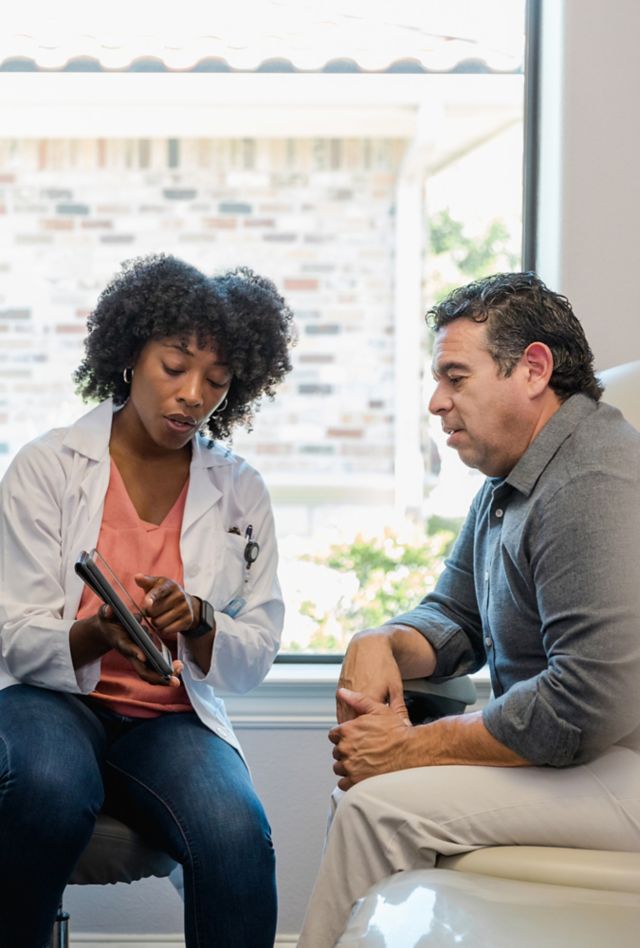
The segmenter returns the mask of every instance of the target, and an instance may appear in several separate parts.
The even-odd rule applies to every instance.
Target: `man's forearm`
[[[487,729],[482,719],[482,713],[479,711],[442,718],[428,724],[414,727],[406,746],[407,767],[442,765],[479,765],[509,767],[520,766],[530,766],[529,762],[511,750],[493,737]]]

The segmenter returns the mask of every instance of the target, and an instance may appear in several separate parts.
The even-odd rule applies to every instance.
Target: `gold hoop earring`
[[[214,415],[221,413],[226,409],[228,403],[228,399],[226,395],[223,400],[216,408],[211,414]]]
[[[133,377],[133,369],[130,367],[125,367],[122,374],[123,380],[125,384],[130,385]]]

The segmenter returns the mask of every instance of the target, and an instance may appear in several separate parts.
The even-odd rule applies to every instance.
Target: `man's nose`
[[[434,415],[438,415],[451,409],[451,399],[443,391],[441,383],[438,383],[428,403],[428,411]]]

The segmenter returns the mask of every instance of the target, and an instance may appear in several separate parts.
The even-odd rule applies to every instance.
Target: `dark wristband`
[[[208,601],[194,597],[199,599],[201,604],[200,611],[200,620],[197,626],[187,630],[182,633],[187,639],[194,639],[202,637],[210,632],[214,629],[215,625],[214,611],[212,606]]]

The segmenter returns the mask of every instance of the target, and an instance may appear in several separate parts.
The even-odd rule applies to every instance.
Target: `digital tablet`
[[[116,618],[143,652],[149,665],[153,670],[167,679],[174,675],[170,651],[157,633],[147,625],[143,625],[144,617],[136,618],[132,609],[139,610],[129,594],[100,554],[95,549],[90,552],[82,551],[75,564],[75,571],[85,583],[103,602],[111,607]]]

